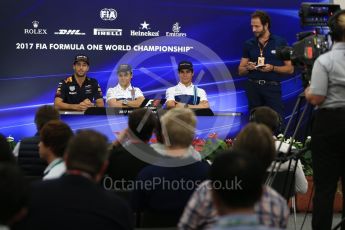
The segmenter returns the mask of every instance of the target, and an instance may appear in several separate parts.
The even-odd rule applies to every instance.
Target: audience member
[[[40,139],[39,135],[40,131],[44,124],[51,120],[59,120],[60,118],[59,112],[52,106],[44,105],[39,108],[36,113],[34,121],[35,121],[37,132],[33,137],[26,138],[19,142],[18,143],[13,152],[17,159],[18,164],[23,171],[26,176],[33,176],[42,177],[44,169],[46,168],[47,164],[44,160],[40,158],[38,150],[38,146]]]
[[[8,229],[17,222],[24,218],[27,213],[27,209],[29,196],[29,187],[24,178],[23,174],[16,165],[4,162],[0,162],[0,189],[1,193],[0,198],[0,229]]]
[[[264,106],[255,108],[251,113],[250,121],[266,125],[271,129],[272,133],[275,133],[278,129],[280,123],[279,119],[279,114],[271,108],[266,106]],[[305,175],[303,171],[303,166],[299,159],[298,161],[295,174],[295,191],[301,193],[306,193],[308,189],[308,183],[306,179]],[[288,153],[289,149],[289,144],[279,141],[274,135],[276,149],[280,151],[278,152]],[[296,162],[296,160],[292,160],[289,168],[289,161],[282,163],[279,168],[279,171],[286,171],[290,169],[290,171],[294,170]],[[273,166],[275,166],[273,170],[277,170],[279,162],[273,162],[271,166],[266,170],[271,171]]]
[[[200,185],[193,194],[186,207],[178,225],[178,229],[209,229],[216,221],[218,216],[212,201],[210,187],[212,183],[208,180]],[[257,156],[258,160],[260,160],[264,168],[267,168],[271,163],[275,155],[274,141],[271,132],[265,125],[250,123],[241,130],[234,143],[234,150],[242,152],[247,152]],[[263,186],[263,194],[260,200],[255,204],[254,208],[260,223],[269,227],[286,228],[288,219],[289,211],[286,201],[283,197],[274,190],[268,186]]]
[[[59,177],[65,173],[66,169],[65,164],[63,160],[63,156],[65,152],[68,142],[73,135],[73,133],[69,126],[63,122],[58,120],[50,121],[44,125],[40,132],[39,153],[41,158],[48,162],[48,166],[44,171],[44,175],[43,180],[50,179],[54,179]]]
[[[145,108],[141,108],[133,111],[128,117],[128,128],[123,131],[118,137],[118,139],[114,144],[109,159],[109,166],[107,172],[106,171],[107,176],[111,177],[112,181],[120,181],[133,182],[141,170],[151,162],[155,161],[158,155],[158,154],[148,143],[152,135],[153,130],[155,126],[155,118],[151,111]],[[106,183],[107,180],[103,181]]]
[[[254,210],[254,206],[261,198],[263,191],[262,181],[263,181],[265,174],[265,169],[255,155],[246,153],[241,153],[237,151],[228,151],[216,157],[211,167],[210,174],[210,180],[212,185],[211,190],[214,205],[220,218],[212,229],[223,229],[228,230],[232,229],[261,230],[265,230],[274,229],[263,225],[260,223]]]
[[[132,229],[132,214],[128,206],[123,200],[112,193],[103,189],[97,184],[101,179],[106,169],[108,162],[108,145],[106,137],[96,131],[84,130],[77,133],[70,141],[64,156],[67,170],[65,175],[57,179],[44,181],[33,184],[31,202],[27,219],[23,224],[24,229],[96,229],[100,228],[105,229]]]
[[[151,184],[152,187],[145,186],[137,189],[133,194],[132,205],[136,211],[141,211],[145,213],[164,215],[168,215],[172,217],[171,226],[176,226],[178,220],[188,200],[195,188],[196,184],[206,179],[209,168],[207,162],[197,161],[188,154],[188,149],[191,144],[195,134],[196,118],[194,114],[190,109],[180,108],[175,108],[164,114],[161,119],[162,125],[162,130],[167,150],[166,156],[161,160],[165,162],[156,162],[156,165],[151,165],[146,167],[139,173],[137,181],[141,184]]]
[[[156,143],[152,143],[151,146],[154,149],[160,154],[164,156],[167,154],[166,151],[166,147],[164,143],[164,136],[163,138],[161,123],[159,119],[156,119],[156,125],[154,129],[154,131],[156,138],[157,142]],[[202,158],[199,152],[191,145],[190,145],[188,149],[188,154],[197,160],[201,160]]]

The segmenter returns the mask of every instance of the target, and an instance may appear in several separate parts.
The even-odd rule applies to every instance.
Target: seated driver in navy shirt
[[[104,107],[104,103],[101,89],[96,79],[85,76],[89,69],[89,58],[84,55],[79,55],[75,57],[73,66],[74,74],[59,82],[59,84],[55,96],[54,105],[56,109],[63,110],[68,110],[85,111],[87,108],[96,106],[99,107]]]

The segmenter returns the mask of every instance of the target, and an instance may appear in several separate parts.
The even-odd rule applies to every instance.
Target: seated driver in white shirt
[[[133,75],[132,67],[127,64],[119,64],[117,71],[118,79],[118,83],[115,87],[107,89],[106,97],[106,101],[109,107],[125,107],[123,108],[131,107],[135,108],[140,107],[145,98],[141,90],[139,88],[131,86],[131,82]]]
[[[202,89],[192,84],[192,78],[194,74],[193,66],[191,62],[185,61],[181,61],[178,66],[178,70],[180,81],[176,86],[168,88],[166,92],[166,97],[167,101],[166,104],[168,109],[176,107],[186,107],[194,109],[199,108],[209,108],[209,104],[207,98],[206,92]]]

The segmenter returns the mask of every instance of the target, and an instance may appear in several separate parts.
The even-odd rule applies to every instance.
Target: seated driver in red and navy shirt
[[[73,75],[59,82],[59,84],[55,96],[54,105],[56,109],[63,110],[68,110],[85,111],[87,108],[96,106],[99,107],[104,107],[104,104],[102,92],[97,80],[91,77],[85,76],[89,69],[89,58],[84,55],[79,55],[75,57],[73,67],[74,71]]]

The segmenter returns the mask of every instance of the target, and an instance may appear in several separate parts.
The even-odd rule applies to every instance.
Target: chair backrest
[[[42,177],[40,176],[25,176],[26,181],[29,183],[31,183],[37,181],[42,181]]]
[[[140,213],[140,223],[138,227],[143,228],[165,228],[176,227],[180,218],[181,214],[166,213],[160,212],[154,212],[147,211]]]
[[[273,172],[271,175],[272,177],[276,173],[275,177],[271,185],[270,186],[274,189],[280,194],[288,201],[289,199],[295,195],[295,172],[290,170],[291,171],[286,170],[286,171]],[[267,177],[268,175],[270,173],[267,173]]]
[[[117,195],[129,203],[130,203],[130,200],[132,191],[117,190],[119,191],[115,191],[116,196]]]

